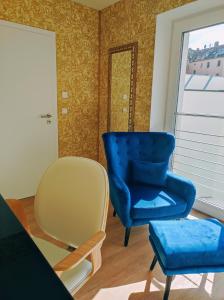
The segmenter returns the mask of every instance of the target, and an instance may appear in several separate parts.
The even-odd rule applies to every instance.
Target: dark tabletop
[[[25,230],[0,195],[0,299],[3,300],[46,300],[50,299],[55,300],[69,300],[73,299],[60,280],[43,256]]]

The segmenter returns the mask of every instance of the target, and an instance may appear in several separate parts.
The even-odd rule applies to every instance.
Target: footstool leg
[[[150,271],[154,271],[153,270],[157,262],[157,258],[155,255],[154,257],[150,267]]]
[[[165,291],[164,295],[163,300],[168,300],[170,291],[171,284],[172,282],[173,276],[167,276],[166,283]]]

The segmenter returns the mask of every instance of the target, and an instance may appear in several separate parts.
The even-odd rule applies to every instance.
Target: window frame
[[[175,127],[175,114],[177,110],[177,106],[179,93],[179,85],[184,83],[180,81],[181,75],[183,75],[179,72],[186,71],[183,67],[180,69],[181,64],[184,60],[182,54],[182,49],[186,50],[185,43],[187,39],[183,38],[183,34],[197,29],[217,24],[223,23],[224,7],[223,0],[214,0],[209,2],[205,0],[201,1],[200,0],[158,16],[157,21],[154,63],[151,109],[150,124],[150,131],[166,131],[174,133]],[[209,214],[219,218],[220,216],[216,209],[211,206],[205,208],[205,204],[197,202],[194,207]]]
[[[172,126],[167,126],[166,117],[167,107],[170,112],[169,106],[172,106],[172,111],[176,104],[175,97],[175,93],[173,101],[167,98],[169,81],[172,72],[170,70],[172,47],[172,39],[174,28],[174,23],[186,18],[190,18],[198,14],[199,15],[212,10],[222,8],[224,7],[223,0],[199,0],[160,14],[157,16],[156,23],[155,48],[154,55],[153,75],[152,88],[151,104],[150,119],[149,130],[154,131],[162,131],[167,130],[172,132]],[[180,52],[175,53],[180,57]]]

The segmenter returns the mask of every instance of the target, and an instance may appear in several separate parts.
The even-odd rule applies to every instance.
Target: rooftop
[[[188,58],[190,63],[193,62],[216,58],[220,57],[224,57],[224,45],[219,45],[217,41],[213,47],[206,48],[206,44],[204,49],[198,49],[196,50],[189,48],[188,54]]]

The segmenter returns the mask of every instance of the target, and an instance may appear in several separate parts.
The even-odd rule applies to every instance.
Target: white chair
[[[35,217],[38,224],[45,233],[57,240],[62,242],[68,246],[67,250],[40,238],[32,236],[33,240],[51,265],[58,274],[64,284],[73,296],[95,273],[102,265],[101,250],[102,243],[105,238],[105,229],[108,207],[108,179],[105,169],[97,162],[86,158],[76,157],[65,157],[59,159],[49,167],[41,179],[34,202],[34,207]]]

